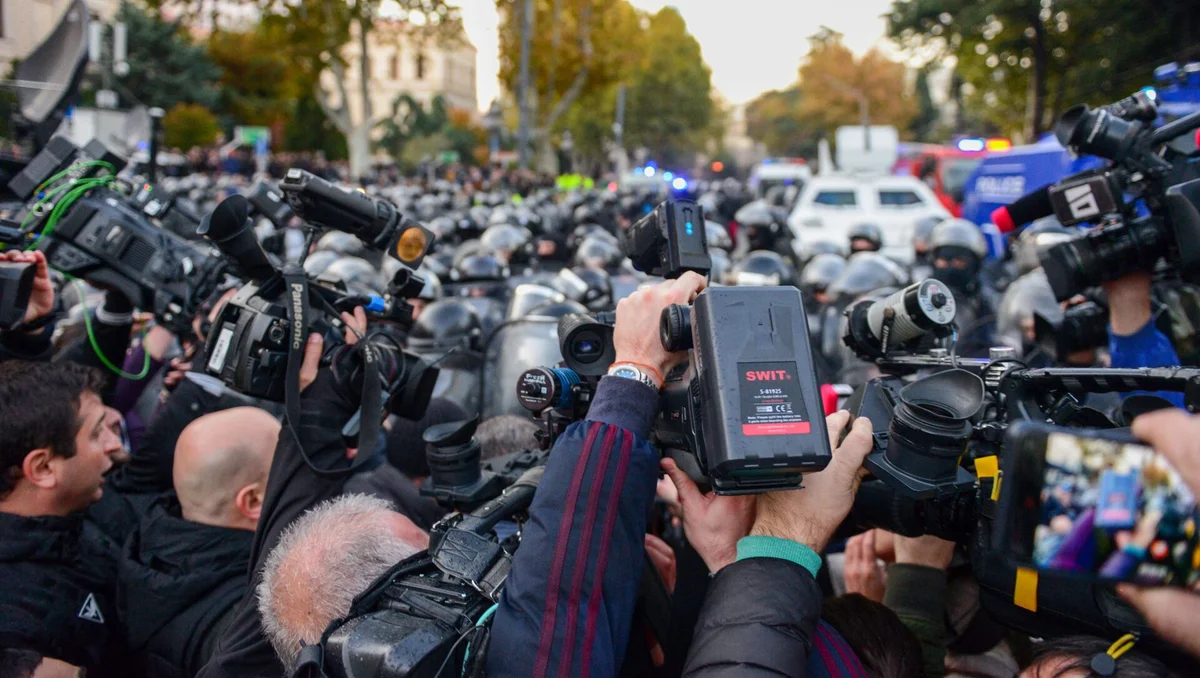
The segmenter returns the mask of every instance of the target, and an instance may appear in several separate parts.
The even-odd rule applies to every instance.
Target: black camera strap
[[[315,465],[303,447],[294,428],[303,420],[300,405],[300,373],[309,331],[310,283],[302,268],[296,265],[287,265],[281,274],[285,284],[287,313],[292,334],[288,350],[287,370],[285,377],[285,410],[289,426],[292,430],[300,453],[306,464],[316,475],[323,477],[343,477],[352,474],[367,462],[374,450],[381,424],[379,415],[382,411],[382,395],[377,351],[364,339],[355,346],[363,360],[363,389],[359,413],[375,413],[361,417],[358,454],[354,462],[343,468],[321,468]]]

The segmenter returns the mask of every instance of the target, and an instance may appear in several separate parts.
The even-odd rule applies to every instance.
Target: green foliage
[[[310,89],[309,90],[297,100],[291,116],[287,121],[284,128],[282,149],[286,151],[321,151],[329,160],[345,160],[348,156],[346,139],[325,116]]]
[[[204,48],[194,43],[186,31],[177,24],[167,22],[129,2],[124,2],[117,17],[127,25],[127,36],[129,73],[119,79],[120,84],[142,104],[161,107],[170,110],[180,103],[192,103],[212,109],[218,104],[218,92],[216,86],[220,71],[209,58]]]
[[[803,94],[798,84],[786,89],[766,92],[747,105],[746,113],[747,135],[764,144],[771,155],[785,157],[815,157],[821,132],[813,123],[800,115],[800,104]]]
[[[216,117],[206,108],[197,104],[179,103],[167,112],[162,121],[165,146],[172,148],[176,148],[186,151],[196,147],[209,146],[215,142],[221,131]]]
[[[230,125],[271,125],[282,123],[291,114],[298,96],[301,92],[303,73],[292,68],[287,56],[282,33],[260,24],[255,30],[247,32],[216,31],[208,39],[207,48],[210,58],[220,69],[220,110],[228,118]]]
[[[395,158],[403,158],[405,146],[414,139],[431,136],[443,130],[447,123],[448,118],[444,100],[441,96],[433,97],[428,111],[411,95],[405,93],[397,96],[392,105],[392,114],[378,123],[377,127],[382,133],[375,145],[377,149],[384,149]]]
[[[917,141],[936,141],[933,135],[939,116],[939,112],[933,102],[929,84],[929,68],[922,68],[918,73],[914,87],[917,104],[917,114],[913,117],[909,130]]]
[[[1104,104],[1122,97],[1151,82],[1153,69],[1164,62],[1200,56],[1200,5],[1193,0],[1166,0],[1154,3],[1132,0],[896,0],[889,18],[889,34],[903,47],[937,62],[951,55],[957,59],[957,74],[966,85],[964,103],[969,115],[1008,134],[1024,133],[1029,138],[1049,129],[1063,110],[1076,103]]]
[[[668,167],[690,164],[689,153],[701,147],[708,139],[714,110],[711,87],[711,71],[704,62],[699,44],[689,32],[683,19],[674,7],[665,7],[651,18],[645,41],[648,51],[644,66],[635,73],[628,93],[626,122],[628,145],[647,148],[651,156]]]

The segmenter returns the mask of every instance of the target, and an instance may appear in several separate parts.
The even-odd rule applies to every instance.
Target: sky
[[[748,102],[763,92],[786,87],[795,81],[800,61],[808,48],[807,38],[824,25],[844,34],[845,43],[856,53],[861,54],[874,45],[886,46],[884,14],[891,8],[892,0],[741,0],[731,3],[718,0],[630,0],[634,6],[653,13],[668,5],[677,7],[700,44],[705,60],[712,70],[713,85],[727,101],[736,104]],[[494,0],[456,0],[461,7],[465,30],[477,49],[477,92],[479,107],[484,111],[499,93],[498,72],[498,15]]]

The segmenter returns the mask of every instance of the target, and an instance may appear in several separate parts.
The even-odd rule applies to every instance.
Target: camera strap
[[[377,413],[360,418],[359,453],[353,463],[341,468],[321,468],[315,465],[301,443],[295,429],[303,419],[300,404],[300,373],[309,331],[310,295],[310,282],[302,269],[295,265],[287,265],[281,274],[287,291],[287,313],[292,334],[288,350],[287,370],[285,377],[285,412],[302,458],[313,473],[321,477],[344,477],[353,473],[365,464],[373,454],[380,427],[380,414],[382,410],[382,396],[377,353],[364,338],[355,348],[363,359],[363,388],[359,413]]]

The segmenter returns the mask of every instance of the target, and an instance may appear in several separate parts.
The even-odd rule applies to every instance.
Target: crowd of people
[[[442,374],[422,417],[388,416],[376,449],[350,447],[341,433],[361,405],[322,360],[331,337],[313,334],[304,343],[298,418],[289,421],[281,404],[240,395],[208,371],[214,322],[238,286],[225,285],[199,307],[190,332],[169,329],[103,281],[88,285],[56,279],[41,252],[0,252],[0,261],[34,264],[36,274],[23,323],[0,335],[0,676],[291,676],[383,573],[430,547],[430,530],[451,511],[420,490],[431,482],[424,436],[435,426],[480,417],[474,436],[485,462],[541,446],[547,430],[513,399],[514,384],[497,382],[507,362],[530,368],[558,350],[556,337],[514,335],[518,351],[490,353],[521,319],[615,310],[614,366],[633,365],[642,378],[609,375],[599,381],[584,418],[557,433],[496,606],[485,651],[488,676],[1027,676],[1200,676],[1200,597],[1178,587],[1117,589],[1164,643],[1114,651],[1114,639],[1080,635],[1034,638],[997,623],[983,606],[964,546],[926,535],[913,538],[872,528],[847,538],[845,528],[873,443],[872,422],[840,410],[827,413],[832,461],[797,490],[731,497],[708,492],[650,441],[664,377],[689,357],[663,348],[658,322],[666,306],[689,303],[711,285],[796,286],[805,296],[818,383],[861,386],[880,369],[843,346],[843,311],[855,300],[885,296],[930,276],[949,286],[958,304],[957,354],[986,357],[991,346],[1011,346],[1028,365],[1171,366],[1191,360],[1187,309],[1174,304],[1179,289],[1136,273],[1090,295],[1108,308],[1101,342],[1063,346],[1039,331],[1039,320],[1061,329],[1069,312],[1051,294],[1036,251],[1070,236],[1066,228],[1045,220],[1012,239],[1008,257],[993,260],[977,226],[954,218],[917,223],[911,261],[884,257],[880,227],[865,222],[843,243],[793,243],[783,192],[757,197],[733,180],[700,186],[693,196],[704,208],[713,271],[660,282],[632,269],[616,237],[666,196],[652,192],[543,189],[535,178],[470,172],[417,185],[381,177],[363,189],[421,220],[439,239],[417,272],[425,287],[407,299],[416,320],[397,331],[408,350],[442,361]],[[260,224],[263,245],[278,260],[300,260],[311,277],[353,295],[384,295],[397,265],[344,232],[329,231],[305,249],[295,221]],[[1164,455],[1193,492],[1200,492],[1200,420],[1175,407],[1131,418],[1132,432]],[[376,321],[360,309],[342,315],[345,344],[356,344]],[[665,592],[666,610],[650,610],[640,580],[648,560]],[[1121,399],[1096,395],[1087,405],[1120,421]],[[421,675],[461,675],[441,661]],[[353,476],[316,473],[355,465]],[[244,182],[227,182],[221,191],[246,190]],[[212,191],[212,179],[185,190]]]

